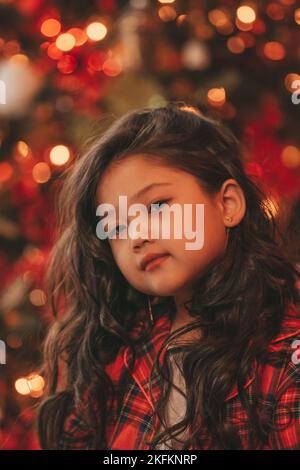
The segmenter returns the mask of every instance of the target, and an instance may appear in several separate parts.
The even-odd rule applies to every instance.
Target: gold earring
[[[225,217],[228,222],[232,222],[233,218],[231,216],[227,216]]]
[[[152,325],[153,327],[154,323],[154,320],[152,310],[150,298],[147,294],[148,308],[149,314]]]

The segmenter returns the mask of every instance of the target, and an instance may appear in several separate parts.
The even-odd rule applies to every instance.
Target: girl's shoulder
[[[266,357],[258,367],[262,392],[266,399],[272,402],[277,402],[279,398],[288,387],[295,386],[300,389],[300,309],[291,303],[287,309],[284,317],[279,334],[269,343]]]

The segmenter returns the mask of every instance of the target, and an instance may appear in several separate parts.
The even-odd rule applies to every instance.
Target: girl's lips
[[[145,268],[145,271],[148,271],[153,269],[158,266],[166,260],[169,256],[170,255],[163,255],[163,256],[156,258],[148,263],[147,264]]]

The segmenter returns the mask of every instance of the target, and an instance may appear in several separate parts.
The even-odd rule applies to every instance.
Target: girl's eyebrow
[[[154,187],[159,186],[172,186],[172,183],[162,182],[158,182],[160,183],[152,183],[146,186],[133,195],[130,199],[129,197],[130,202],[134,199],[139,197],[147,192]]]
[[[158,183],[152,183],[146,186],[133,195],[129,200],[130,202],[134,199],[138,197],[147,192],[154,187],[159,186],[173,186],[173,184],[172,183],[164,182],[160,182]],[[110,215],[114,213],[114,210],[109,210],[107,211],[106,212],[106,217],[110,217]]]

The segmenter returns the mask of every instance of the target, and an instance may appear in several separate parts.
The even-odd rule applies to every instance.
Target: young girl
[[[135,110],[116,120],[69,171],[58,201],[59,228],[47,279],[56,318],[45,342],[43,368],[48,390],[39,410],[38,426],[41,448],[50,449],[300,449],[300,367],[297,352],[300,336],[299,293],[295,287],[300,274],[280,249],[280,235],[263,193],[243,168],[239,143],[229,130],[220,123],[205,117],[196,109],[181,102],[154,109]],[[204,204],[203,247],[186,250],[187,234],[177,239],[171,226],[171,237],[153,237],[150,228],[157,207],[162,221],[173,204],[193,206]],[[130,217],[112,223],[115,237],[99,238],[97,231],[99,219],[95,211],[100,204],[111,204],[119,214],[119,195],[125,196],[130,204],[142,204],[149,210],[138,235],[122,237]]]

